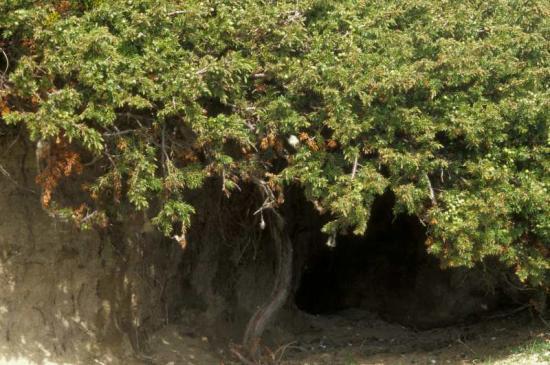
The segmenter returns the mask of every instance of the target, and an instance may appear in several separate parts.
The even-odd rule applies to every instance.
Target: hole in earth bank
[[[325,315],[352,308],[368,310],[381,315],[384,319],[419,328],[428,328],[450,324],[469,319],[501,305],[503,297],[495,287],[487,284],[490,280],[485,272],[475,269],[458,269],[442,270],[437,259],[427,254],[424,243],[426,232],[416,217],[401,214],[394,216],[392,211],[395,199],[391,192],[387,192],[374,202],[367,231],[364,237],[349,235],[337,237],[337,244],[334,249],[318,242],[309,242],[306,257],[298,258],[301,268],[298,273],[299,280],[295,294],[295,304],[301,310],[312,314]]]

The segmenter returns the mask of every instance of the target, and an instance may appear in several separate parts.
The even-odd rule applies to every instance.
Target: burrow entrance
[[[402,214],[393,216],[394,196],[388,192],[374,202],[366,236],[360,237],[351,235],[337,237],[337,245],[333,249],[320,242],[309,242],[304,257],[296,257],[298,278],[294,299],[297,308],[308,313],[320,315],[336,313],[350,308],[370,310],[377,313],[387,320],[421,328],[440,326],[474,318],[505,304],[506,298],[500,291],[493,273],[476,269],[462,269],[442,270],[437,259],[427,254],[424,243],[426,234],[425,228],[415,217]],[[316,240],[323,239],[317,236]]]

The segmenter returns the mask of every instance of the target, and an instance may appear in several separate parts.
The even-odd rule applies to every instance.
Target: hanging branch
[[[292,274],[292,259],[293,253],[291,240],[286,231],[284,218],[274,209],[275,197],[273,193],[265,181],[258,179],[252,180],[259,186],[263,193],[265,200],[262,206],[255,214],[259,212],[263,214],[263,210],[269,210],[269,218],[268,223],[271,236],[276,248],[277,270],[275,276],[274,286],[270,296],[266,302],[256,310],[250,319],[246,327],[242,342],[243,347],[252,360],[244,359],[240,359],[245,364],[257,362],[261,356],[260,349],[261,337],[267,326],[286,301],[290,293]]]
[[[427,174],[425,174],[425,178],[426,178],[429,190],[430,196],[431,201],[433,206],[437,206],[437,201],[435,195],[434,190],[432,186],[431,182]]]

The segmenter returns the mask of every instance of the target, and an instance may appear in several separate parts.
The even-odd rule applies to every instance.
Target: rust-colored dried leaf
[[[326,143],[327,147],[329,150],[333,150],[337,148],[339,143],[332,139],[328,139]]]
[[[260,144],[260,149],[265,151],[266,150],[269,148],[269,141],[267,137],[265,137],[261,139]]]

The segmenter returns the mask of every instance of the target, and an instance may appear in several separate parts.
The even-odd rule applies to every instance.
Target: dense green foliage
[[[245,0],[116,0],[58,1],[0,0],[0,46],[9,61],[1,60],[3,122],[24,125],[34,141],[69,141],[73,150],[93,160],[90,168],[102,175],[86,188],[94,199],[78,213],[98,216],[125,198],[138,209],[154,209],[155,223],[169,236],[181,221],[185,230],[194,209],[184,201],[185,191],[200,187],[208,176],[223,177],[223,190],[228,192],[253,178],[265,180],[277,196],[287,184],[300,184],[308,199],[334,219],[323,228],[329,235],[348,230],[361,235],[366,229],[372,200],[389,189],[396,197],[395,211],[415,214],[428,228],[427,248],[448,266],[471,265],[492,254],[516,270],[519,277],[539,286],[548,284],[550,228],[549,161],[550,7],[544,0],[435,1],[431,0],[307,0],[289,1]],[[301,141],[293,148],[286,140],[293,135]]]

